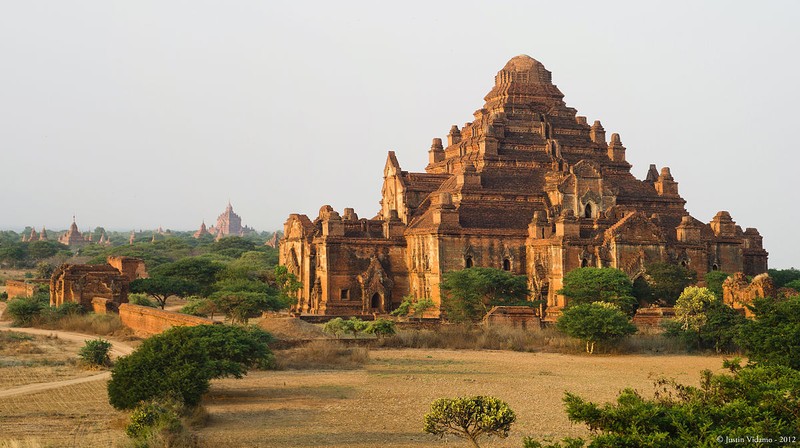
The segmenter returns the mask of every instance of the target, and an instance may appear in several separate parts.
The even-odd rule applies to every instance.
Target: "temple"
[[[65,245],[69,246],[71,248],[79,248],[92,243],[91,233],[88,237],[84,237],[79,230],[75,221],[75,219],[73,216],[73,221],[68,231],[64,234],[59,237],[58,242]]]
[[[439,284],[443,273],[470,267],[492,267],[527,276],[532,299],[544,299],[554,316],[567,303],[558,293],[565,273],[580,267],[613,267],[623,270],[633,280],[642,275],[645,266],[656,261],[680,264],[696,271],[701,282],[708,271],[717,270],[755,275],[767,271],[767,253],[762,247],[762,238],[756,228],[741,229],[726,210],[716,214],[710,223],[703,223],[689,215],[669,167],[650,166],[643,181],[633,176],[620,135],[612,133],[609,139],[600,121],[589,122],[564,103],[562,94],[543,65],[527,55],[513,57],[495,77],[495,84],[471,122],[450,128],[445,142],[435,137],[428,153],[428,164],[423,174],[403,171],[393,151],[387,155],[379,214],[371,219],[359,218],[351,208],[341,214],[325,205],[313,221],[305,215],[291,214],[286,222],[280,245],[280,262],[303,281],[295,311],[315,314],[348,315],[390,312],[405,296],[428,297],[440,304]]]
[[[217,239],[229,236],[244,236],[254,232],[253,229],[247,226],[242,226],[242,221],[240,216],[234,212],[231,204],[229,201],[226,209],[218,217],[215,225],[207,229],[204,220],[198,230],[193,234],[194,238],[201,238],[206,235],[213,235]]]

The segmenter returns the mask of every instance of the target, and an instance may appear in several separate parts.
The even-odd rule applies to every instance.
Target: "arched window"
[[[541,238],[544,239],[545,237],[545,230],[543,227],[541,230]]]
[[[379,309],[381,304],[381,298],[379,293],[375,293],[371,298],[371,308],[375,309]]]
[[[718,271],[719,270],[719,266],[717,264],[713,264],[711,268],[713,272],[714,271]]]
[[[581,267],[587,267],[589,266],[589,262],[588,259],[584,258],[581,263]]]
[[[687,265],[687,264],[686,260],[682,260],[681,263],[680,263],[682,267],[686,267]]]
[[[466,256],[465,259],[465,266],[466,268],[470,268],[473,267],[473,260],[472,256]]]
[[[587,218],[591,218],[593,217],[592,210],[592,205],[591,203],[587,203],[585,206],[584,213],[584,217]]]
[[[510,259],[506,258],[503,261],[503,270],[506,271],[510,271],[511,269],[511,263]]]

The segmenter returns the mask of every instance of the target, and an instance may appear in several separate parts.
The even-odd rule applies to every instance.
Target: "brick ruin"
[[[747,306],[751,304],[755,298],[777,297],[777,292],[772,279],[766,274],[760,274],[754,277],[750,283],[744,273],[738,272],[724,280],[722,285],[723,291],[723,302],[731,307],[740,311],[748,318],[753,316],[752,312]]]
[[[405,295],[428,297],[440,304],[439,284],[443,273],[474,266],[499,268],[528,278],[533,299],[545,299],[549,311],[557,313],[567,302],[558,293],[565,273],[584,266],[619,268],[635,280],[650,262],[667,262],[683,265],[697,272],[700,282],[711,269],[756,275],[767,271],[767,253],[762,246],[762,238],[756,228],[741,229],[726,211],[721,211],[707,224],[689,215],[669,167],[650,166],[642,181],[633,176],[620,135],[612,133],[609,140],[600,121],[590,122],[564,103],[561,91],[552,83],[551,74],[540,62],[523,55],[511,59],[495,78],[495,85],[485,97],[485,106],[473,113],[474,121],[451,127],[445,142],[434,137],[425,173],[403,171],[393,151],[389,152],[384,171],[379,213],[371,218],[359,218],[353,209],[346,208],[342,214],[324,205],[315,219],[299,214],[289,215],[280,244],[280,262],[303,281],[295,311],[314,314],[343,315],[382,313],[395,309]]]
[[[109,257],[107,264],[99,265],[73,264],[63,264],[55,270],[50,280],[50,306],[57,306],[69,302],[78,303],[88,310],[93,309],[93,300],[97,298],[107,299],[110,307],[115,308],[128,301],[129,283],[137,278],[147,277],[143,260],[129,257]]]

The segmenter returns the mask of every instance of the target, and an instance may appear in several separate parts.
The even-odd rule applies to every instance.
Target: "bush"
[[[323,327],[323,332],[334,335],[338,339],[343,333],[351,333],[355,339],[360,332],[367,330],[368,324],[369,323],[353,317],[347,320],[337,317],[327,322]]]
[[[141,401],[170,395],[176,397],[188,406],[195,407],[208,389],[210,379],[228,376],[242,377],[250,367],[261,365],[272,358],[266,343],[270,340],[269,334],[260,329],[220,325],[202,325],[193,327],[175,327],[163,333],[147,339],[130,355],[119,359],[112,371],[112,377],[108,384],[109,401],[116,409],[131,409]]]
[[[5,291],[1,292],[0,293],[0,302],[4,302],[8,300],[8,293]]]
[[[171,432],[176,430],[181,425],[179,416],[175,408],[179,406],[178,403],[163,399],[156,400],[148,400],[136,406],[130,416],[130,421],[125,430],[127,435],[132,438],[144,439],[155,431],[164,430]]]
[[[56,307],[48,306],[44,306],[39,314],[38,319],[34,319],[34,325],[39,326],[46,324],[52,324],[62,319],[67,316],[80,315],[85,313],[83,306],[77,303],[71,302],[66,302]]]
[[[93,368],[110,366],[111,362],[109,354],[112,345],[111,343],[100,338],[92,340],[87,340],[84,345],[79,351],[78,354],[82,362],[86,365]]]
[[[703,371],[700,388],[678,384],[674,381],[657,380],[653,398],[646,398],[633,389],[625,389],[618,397],[616,403],[600,405],[586,401],[575,394],[566,393],[564,400],[567,414],[571,422],[584,422],[592,432],[590,447],[706,447],[723,445],[718,441],[735,438],[782,436],[791,441],[800,438],[800,397],[797,393],[800,388],[800,372],[781,366],[754,366],[741,369],[735,360],[724,364],[733,371],[733,375],[723,374],[715,375],[708,371]],[[566,438],[563,445],[558,443],[545,445],[527,438],[524,447],[583,447],[585,441]]]
[[[370,322],[366,327],[364,331],[369,334],[373,334],[381,338],[385,336],[391,335],[396,333],[395,324],[393,321],[385,319],[377,319],[377,320]]]
[[[299,347],[281,351],[276,359],[277,369],[294,369],[298,370],[309,369],[353,369],[362,367],[369,359],[369,352],[367,348],[361,347],[348,347],[337,341],[325,340],[316,340]]]
[[[128,295],[128,301],[130,304],[154,308],[158,308],[157,304],[148,298],[147,294],[139,293],[132,293]]]
[[[443,438],[447,435],[452,435],[469,440],[475,447],[479,447],[478,440],[483,437],[494,437],[507,438],[511,427],[516,419],[516,415],[505,402],[494,397],[486,396],[473,396],[450,399],[446,398],[437,399],[431,405],[430,412],[424,415],[424,431]]]
[[[32,298],[15,298],[8,302],[5,313],[12,317],[12,326],[30,326],[46,305],[39,301]]]
[[[634,333],[638,331],[626,314],[613,304],[602,302],[595,302],[568,307],[559,318],[557,322],[558,329],[571,336],[585,341],[587,353],[593,354],[596,342],[612,341]]]
[[[800,295],[783,300],[771,298],[754,300],[751,308],[756,317],[742,324],[738,340],[743,349],[745,349],[751,361],[767,364],[787,366],[800,371]]]
[[[213,319],[213,315],[218,312],[216,304],[210,299],[193,296],[193,297],[180,311],[181,313],[201,317],[209,317]]]

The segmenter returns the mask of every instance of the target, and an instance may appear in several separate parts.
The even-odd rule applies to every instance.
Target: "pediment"
[[[571,170],[574,175],[581,178],[601,178],[601,167],[596,162],[589,160],[582,160],[573,166]]]
[[[613,241],[617,243],[636,244],[659,244],[667,241],[663,233],[659,227],[643,214],[639,212],[635,212],[626,216],[610,228],[605,233],[605,240],[609,242]]]

